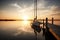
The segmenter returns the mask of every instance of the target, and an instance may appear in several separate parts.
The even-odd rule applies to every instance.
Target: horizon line
[[[25,21],[22,19],[0,19],[0,21]],[[60,21],[60,19],[54,19],[54,21]],[[33,19],[29,19],[26,21],[33,21]],[[36,20],[42,21],[44,20],[42,19],[38,19]],[[48,19],[48,21],[52,21],[52,19]],[[45,22],[47,20],[45,19],[44,19]]]

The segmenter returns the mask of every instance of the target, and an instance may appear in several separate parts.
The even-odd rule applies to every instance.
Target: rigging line
[[[36,19],[37,17],[37,0],[36,1]]]
[[[34,1],[34,19],[35,17],[35,0]]]
[[[37,0],[34,0],[34,17],[38,18],[37,17]]]

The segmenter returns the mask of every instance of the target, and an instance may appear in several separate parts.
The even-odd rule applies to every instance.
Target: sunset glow
[[[34,16],[34,3],[33,0],[30,0],[30,1],[28,0],[28,2],[26,0],[17,0],[17,1],[13,0],[13,2],[10,0],[10,1],[2,1],[2,2],[0,2],[1,5],[1,9],[0,9],[0,19],[22,19],[23,18],[24,20],[27,20],[29,18],[29,19],[33,19]],[[54,1],[52,0],[52,1],[48,0],[48,2],[44,0],[38,0],[38,3],[37,3],[38,5],[37,5],[37,15],[39,19],[45,19],[47,16],[48,18],[54,17],[55,19],[60,19],[59,17],[60,17],[60,6],[59,6],[60,5],[60,2],[56,0],[56,1]],[[29,17],[26,17],[27,14]],[[52,2],[52,3],[49,3],[49,2]],[[23,17],[22,17],[23,16]],[[30,17],[30,18],[29,17]]]
[[[29,20],[28,19],[28,16],[23,16],[22,20],[23,19],[25,21]]]

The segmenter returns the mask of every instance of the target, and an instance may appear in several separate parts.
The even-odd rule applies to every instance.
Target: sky
[[[0,0],[0,19],[23,19],[23,16],[27,16],[29,19],[33,19],[34,17],[34,0]],[[60,0],[37,0],[37,12],[38,10],[37,14],[39,19],[45,19],[47,16],[50,20],[53,16],[55,19],[60,19],[59,16],[60,18]]]

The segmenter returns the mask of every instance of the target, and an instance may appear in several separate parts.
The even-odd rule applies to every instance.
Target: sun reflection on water
[[[28,21],[23,21],[23,24],[28,24]]]

